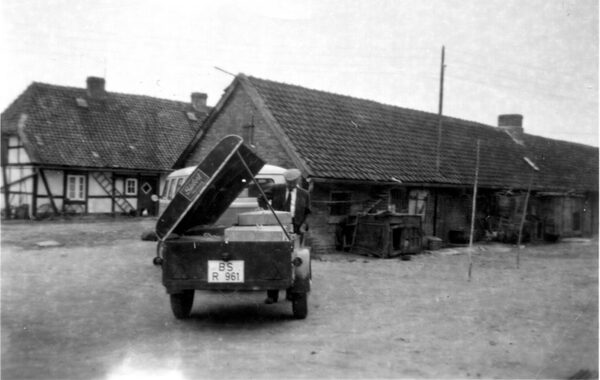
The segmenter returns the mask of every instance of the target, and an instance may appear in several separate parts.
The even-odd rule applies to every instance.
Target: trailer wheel
[[[306,318],[308,311],[308,306],[307,302],[308,294],[306,293],[292,293],[292,309],[294,318],[298,319],[302,319]]]
[[[194,289],[188,289],[178,293],[170,294],[170,302],[172,311],[174,315],[177,319],[184,319],[189,317],[191,309],[193,304],[194,294]]]

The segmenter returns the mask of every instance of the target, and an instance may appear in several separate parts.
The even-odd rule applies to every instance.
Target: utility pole
[[[438,134],[437,138],[436,159],[436,171],[439,176],[440,173],[440,157],[442,134],[442,128],[443,124],[442,120],[443,108],[443,97],[444,83],[445,61],[445,48],[446,47],[442,46],[441,59],[440,85],[439,96],[438,122]]]
[[[468,254],[469,260],[468,277],[468,281],[471,281],[472,268],[473,266],[472,255],[474,235],[474,231],[476,212],[476,206],[478,183],[479,172],[480,158],[480,141],[481,140],[477,139],[476,150],[476,157],[475,174],[473,190],[472,208],[471,217],[471,222],[469,240],[469,247]]]

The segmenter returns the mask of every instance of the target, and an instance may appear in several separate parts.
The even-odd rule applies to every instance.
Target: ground
[[[469,259],[464,249],[444,250],[416,255],[409,261],[335,253],[314,258],[312,290],[309,299],[309,316],[304,320],[293,320],[288,301],[265,306],[263,293],[215,293],[197,292],[191,320],[176,320],[171,313],[168,297],[161,284],[160,269],[152,265],[156,243],[140,240],[143,231],[154,226],[152,218],[2,223],[1,264],[1,379],[70,379],[335,378],[568,378],[578,373],[584,377],[598,377],[598,240],[526,247],[520,251],[520,266],[516,266],[516,248],[492,244],[478,246],[473,255],[473,270],[470,282],[467,275]],[[62,246],[39,248],[34,244],[52,239]]]

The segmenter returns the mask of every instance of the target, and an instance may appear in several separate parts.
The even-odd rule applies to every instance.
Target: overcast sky
[[[438,107],[441,46],[446,48],[444,114],[496,126],[499,113],[521,113],[528,133],[598,146],[598,0],[469,0],[225,1],[94,0],[90,1],[42,0],[1,0],[2,82],[0,105],[2,111],[33,81],[84,88],[86,76],[105,76],[107,90],[188,101],[191,91],[207,92],[209,105],[214,105],[233,78],[215,68],[352,96],[435,113]]]

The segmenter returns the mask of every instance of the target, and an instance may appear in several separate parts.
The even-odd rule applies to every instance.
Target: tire
[[[185,319],[189,317],[193,303],[194,295],[194,289],[188,289],[178,293],[170,294],[170,302],[172,311],[174,315],[177,319]]]
[[[308,294],[306,293],[292,293],[292,309],[294,318],[299,319],[305,319],[307,315],[308,311],[308,306],[307,302]]]

